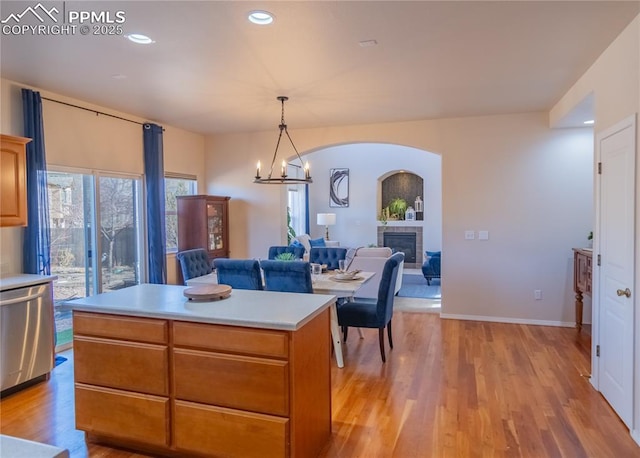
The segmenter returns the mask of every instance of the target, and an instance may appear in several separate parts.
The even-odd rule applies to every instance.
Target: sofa
[[[312,247],[339,247],[340,243],[336,241],[328,241],[323,238],[313,239],[312,240],[308,234],[302,234],[295,237],[289,246],[298,247],[303,247],[305,251],[303,259],[308,261],[310,253]]]
[[[339,260],[345,260],[348,249],[337,247],[312,247],[309,254],[309,263],[315,263],[327,266],[327,270],[335,270],[339,268]]]
[[[347,255],[347,270],[359,270],[376,273],[376,275],[363,285],[356,293],[356,298],[366,298],[377,299],[379,287],[385,262],[391,257],[392,253],[391,248],[385,247],[362,247],[355,249],[350,249]],[[402,280],[404,261],[402,261],[399,266],[394,293],[398,292],[402,285]]]

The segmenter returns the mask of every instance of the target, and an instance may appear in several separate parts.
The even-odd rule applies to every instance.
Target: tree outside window
[[[167,252],[176,252],[178,248],[177,213],[177,196],[188,195],[195,195],[197,191],[197,182],[195,178],[169,177],[165,177],[165,202],[166,246]]]

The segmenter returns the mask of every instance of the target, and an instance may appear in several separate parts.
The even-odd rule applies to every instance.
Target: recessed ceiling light
[[[248,20],[253,23],[259,25],[266,25],[271,24],[274,20],[274,15],[268,11],[260,10],[253,10],[248,15]]]
[[[122,74],[116,74],[112,75],[112,78],[118,80],[122,80],[127,78],[126,75]]]
[[[133,33],[134,34],[129,34],[125,35],[129,40],[135,43],[140,44],[151,44],[156,42],[149,37],[145,35],[141,34]]]
[[[588,120],[583,122],[585,123],[583,124],[590,125],[591,125],[595,123],[595,121],[593,120]]]

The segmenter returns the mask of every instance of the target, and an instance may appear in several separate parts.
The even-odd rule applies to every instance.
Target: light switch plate
[[[478,239],[481,240],[488,240],[489,238],[489,231],[485,230],[480,230],[482,231],[478,231]]]
[[[475,231],[471,230],[467,230],[466,232],[465,230],[465,240],[474,240],[475,238]]]

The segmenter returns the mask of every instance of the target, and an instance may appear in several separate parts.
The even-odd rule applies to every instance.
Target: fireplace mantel
[[[378,227],[418,227],[422,228],[424,221],[416,221],[396,220],[388,220],[385,224],[378,220]]]

